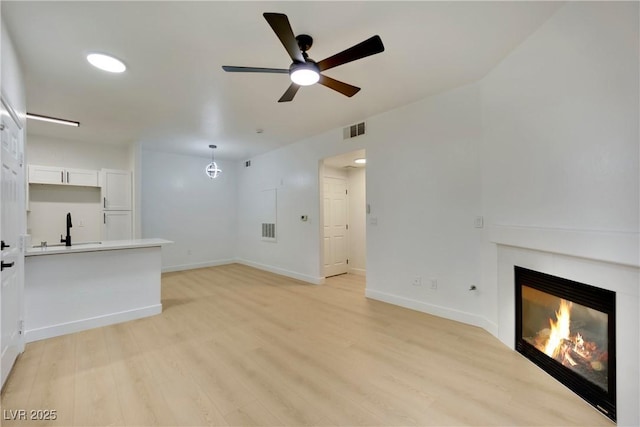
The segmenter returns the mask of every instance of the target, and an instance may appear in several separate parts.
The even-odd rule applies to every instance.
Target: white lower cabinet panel
[[[153,315],[161,312],[161,246],[126,249],[68,253],[57,253],[35,256],[27,256],[25,278],[25,339],[29,342]]]
[[[126,240],[132,238],[132,218],[131,211],[103,211],[103,240]]]

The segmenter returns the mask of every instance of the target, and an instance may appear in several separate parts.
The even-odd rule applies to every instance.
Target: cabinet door
[[[127,240],[132,239],[132,217],[130,211],[104,211],[103,214],[103,240]]]
[[[98,172],[95,170],[73,169],[67,168],[65,171],[65,179],[68,185],[87,186],[98,187]]]
[[[110,210],[131,210],[132,206],[132,183],[131,172],[127,171],[102,169],[103,209]]]
[[[28,183],[45,184],[64,184],[66,179],[63,168],[59,167],[44,166],[32,165],[28,165]]]

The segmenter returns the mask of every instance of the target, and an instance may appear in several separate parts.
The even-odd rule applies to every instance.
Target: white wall
[[[70,232],[72,239],[72,244],[76,243],[98,241],[102,240],[102,209],[100,188],[96,187],[66,186],[56,186],[40,184],[31,184],[29,191],[29,205],[27,234],[31,235],[32,245],[38,245],[45,240],[48,245],[60,243],[60,236],[66,234],[66,214],[71,213],[73,226]]]
[[[348,188],[349,192],[348,196],[349,214],[349,246],[348,250],[349,266],[349,273],[361,275],[366,275],[366,168],[354,168],[348,170]]]
[[[251,159],[251,166],[247,168],[242,164],[238,164],[238,229],[237,252],[238,261],[247,264],[314,283],[322,283],[324,279],[322,272],[320,258],[320,206],[319,179],[321,175],[320,167],[323,159],[363,148],[369,137],[363,136],[345,141],[342,137],[342,129],[336,129],[325,133],[267,153]],[[277,189],[278,242],[274,243],[261,241],[258,213],[260,210],[258,194],[262,191],[271,188]],[[308,215],[308,221],[304,222],[300,221],[300,215]]]
[[[163,246],[162,261],[163,271],[169,271],[201,267],[231,262],[235,256],[236,240],[236,164],[223,161],[216,161],[224,173],[219,178],[212,180],[205,175],[205,168],[211,159],[147,150],[141,150],[141,221],[143,238],[162,238],[170,240],[175,244]]]
[[[316,283],[321,282],[320,261],[318,163],[324,158],[366,147],[368,163],[367,180],[367,200],[372,206],[372,216],[378,217],[378,226],[369,226],[367,232],[367,260],[368,292],[381,296],[388,295],[441,306],[452,305],[458,310],[473,310],[473,298],[468,295],[467,286],[479,278],[479,234],[473,227],[473,218],[480,210],[480,175],[477,148],[480,135],[479,94],[477,87],[468,87],[367,119],[367,135],[343,142],[340,128],[252,159],[251,168],[239,168],[239,225],[238,256],[246,262]],[[256,191],[273,185],[279,188],[278,217],[280,234],[278,244],[269,246],[261,242],[258,234],[249,232],[257,221],[252,215]],[[410,286],[414,276],[433,277],[440,281],[442,287],[436,292]],[[299,214],[308,214],[311,221],[300,223]]]
[[[486,77],[482,83],[485,143],[484,150],[483,184],[486,213],[492,223],[499,224],[627,232],[638,231],[638,89],[638,3],[595,3],[569,4],[564,7]]]
[[[26,103],[23,77],[20,62],[11,39],[4,24],[4,22],[0,21],[1,32],[0,45],[1,56],[0,61],[0,88],[11,104],[11,105],[23,122],[23,126],[26,112]]]
[[[99,170],[103,168],[110,169],[131,170],[130,149],[128,145],[113,145],[64,140],[28,134],[27,157],[28,163],[40,165]]]
[[[367,296],[473,324],[484,324],[479,294],[467,291],[472,284],[477,284],[480,276],[480,256],[481,230],[474,228],[474,216],[481,214],[481,176],[479,156],[482,136],[479,85],[470,85],[382,114],[366,121],[373,142],[367,145],[367,202],[371,207],[367,229]],[[413,279],[422,278],[422,286],[412,286]],[[431,280],[437,281],[437,290],[431,287]]]

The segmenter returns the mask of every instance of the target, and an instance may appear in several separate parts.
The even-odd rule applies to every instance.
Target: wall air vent
[[[365,122],[360,122],[362,123],[355,124],[344,128],[343,131],[343,139],[348,139],[356,137],[365,134]]]
[[[276,239],[275,230],[275,223],[262,223],[262,240],[273,241],[277,240]]]

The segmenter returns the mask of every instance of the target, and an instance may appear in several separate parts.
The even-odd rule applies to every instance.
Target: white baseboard
[[[313,284],[319,285],[325,283],[325,277],[315,277],[308,275],[280,268],[242,259],[236,259],[235,261],[236,263],[245,265],[266,271],[285,276]]]
[[[162,268],[162,272],[165,273],[171,272],[188,270],[202,268],[211,267],[230,264],[237,262],[233,259],[221,259],[223,260],[218,260],[203,262],[187,264],[176,265],[172,266],[167,266]]]
[[[365,269],[353,268],[349,268],[349,269],[348,273],[360,276],[366,276],[366,271]]]
[[[25,339],[26,343],[91,329],[151,316],[162,313],[162,305],[158,304],[146,307],[84,319],[71,322],[53,325],[25,331]]]
[[[366,289],[365,293],[366,297],[422,312],[444,318],[483,328],[494,335],[497,333],[497,325],[494,325],[485,318],[474,314],[440,306],[426,303],[416,300],[379,291]]]

